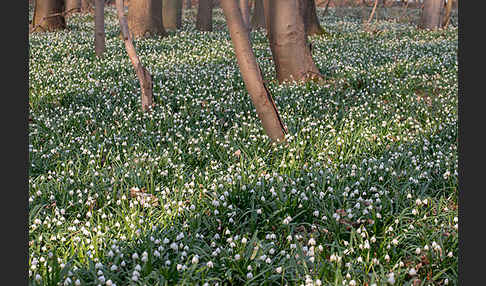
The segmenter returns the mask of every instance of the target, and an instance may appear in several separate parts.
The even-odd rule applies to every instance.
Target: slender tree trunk
[[[253,14],[251,20],[251,29],[255,29],[264,28],[265,26],[265,16],[264,11],[263,0],[255,0],[254,5]]]
[[[98,57],[102,57],[103,53],[105,49],[105,38],[104,15],[104,0],[95,0],[95,52]]]
[[[35,2],[33,19],[32,24],[32,31],[54,31],[64,29],[66,28],[66,22],[64,16],[64,0],[36,0]]]
[[[378,0],[375,0],[375,2],[369,17],[366,24],[369,24],[371,21],[373,17],[376,10],[377,4],[378,4]]]
[[[314,0],[304,0],[305,7],[304,10],[304,23],[306,32],[308,36],[317,35],[321,35],[325,33],[324,29],[321,26],[317,15],[316,8],[316,4]]]
[[[192,1],[190,0],[185,0],[185,9],[192,9]]]
[[[201,31],[212,31],[212,16],[213,0],[199,0],[198,3],[198,11],[197,15],[196,28]]]
[[[327,11],[328,11],[329,5],[332,0],[328,0],[326,4],[326,6],[324,10],[323,15],[326,15]]]
[[[243,23],[248,30],[250,30],[250,13],[249,4],[248,0],[239,0],[239,6],[243,21]]]
[[[181,28],[182,20],[182,0],[163,0],[162,14],[163,24],[165,30],[176,30]]]
[[[424,7],[422,13],[421,23],[420,26],[421,28],[434,30],[440,27],[441,25],[441,10],[444,5],[444,0],[424,0]]]
[[[447,28],[450,22],[451,15],[453,4],[453,0],[448,0],[446,4],[445,11],[444,10],[445,15],[444,16],[444,20],[442,26],[443,28]]]
[[[267,88],[264,83],[261,71],[256,61],[255,56],[251,47],[250,40],[248,36],[248,30],[245,26],[238,4],[238,0],[222,0],[220,4],[223,10],[234,48],[235,53],[242,77],[253,104],[255,107],[259,118],[267,135],[274,141],[279,142],[285,141],[286,128],[283,123],[273,100]]]
[[[81,13],[90,13],[92,10],[92,5],[91,0],[80,0],[81,2]]]
[[[79,13],[81,10],[81,1],[79,0],[65,0],[65,5],[66,17],[70,16],[73,13]]]
[[[128,12],[127,19],[130,32],[133,36],[135,38],[143,37],[151,35],[165,35],[166,32],[163,26],[162,11],[162,0],[130,0],[128,6]]]
[[[148,111],[153,104],[153,92],[152,94],[153,85],[152,78],[150,74],[142,65],[137,55],[132,39],[130,35],[128,25],[124,14],[124,10],[123,0],[116,0],[117,13],[122,34],[126,50],[128,55],[135,70],[140,83],[141,93],[141,106],[143,111]],[[161,8],[157,11],[161,12]]]
[[[307,81],[321,76],[317,67],[312,58],[310,45],[307,39],[303,18],[304,12],[303,0],[278,0],[278,6],[276,1],[268,0],[264,0],[264,6],[268,37],[277,74],[277,78],[280,83],[287,81],[298,81],[302,80]]]

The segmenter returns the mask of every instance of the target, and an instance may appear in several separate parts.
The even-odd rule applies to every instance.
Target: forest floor
[[[140,111],[140,87],[121,40],[114,8],[106,8],[106,52],[101,60],[94,56],[94,24],[92,15],[75,15],[69,18],[67,31],[29,34],[29,280],[31,285],[222,285],[228,283],[235,285],[456,285],[458,260],[457,50],[458,46],[457,17],[446,30],[424,31],[401,21],[380,20],[363,30],[362,19],[352,13],[338,15],[332,7],[325,16],[319,8],[321,23],[328,34],[311,38],[313,57],[324,78],[323,82],[278,85],[264,29],[251,33],[256,56],[289,133],[287,145],[271,145],[257,117],[242,80],[221,10],[214,10],[214,32],[198,32],[195,28],[195,10],[184,14],[183,28],[166,36],[136,40],[138,55],[153,76],[156,106],[147,114]]]

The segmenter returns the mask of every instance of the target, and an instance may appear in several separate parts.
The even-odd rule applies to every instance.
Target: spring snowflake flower
[[[196,253],[192,259],[192,264],[198,264],[199,262],[199,257]]]

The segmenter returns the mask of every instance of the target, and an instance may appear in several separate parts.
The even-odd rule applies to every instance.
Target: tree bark
[[[80,0],[81,2],[81,13],[90,13],[92,10],[92,5],[91,0]]]
[[[249,4],[248,0],[239,0],[239,8],[241,13],[242,19],[246,29],[249,31],[250,29],[250,15]]]
[[[162,0],[130,0],[128,6],[128,12],[127,19],[130,33],[136,38],[148,36],[153,35],[166,35],[166,32],[163,26],[162,11]]]
[[[261,71],[256,61],[248,35],[248,30],[244,24],[237,0],[222,0],[220,4],[223,10],[234,48],[235,53],[242,77],[258,116],[261,121],[266,134],[275,142],[281,142],[285,141],[285,135],[287,131],[279,115],[278,111],[269,91],[264,82]]]
[[[378,4],[378,0],[375,0],[375,2],[369,17],[366,24],[369,24],[371,21],[373,17],[376,10],[377,4]]]
[[[162,14],[163,24],[165,30],[176,30],[181,28],[182,22],[182,0],[163,0],[162,10]]]
[[[263,0],[255,0],[255,1],[252,18],[251,19],[251,29],[255,29],[264,28],[265,26],[265,18],[264,11]]]
[[[305,7],[304,10],[304,20],[305,30],[308,36],[317,35],[321,35],[325,33],[324,29],[321,26],[317,15],[316,8],[316,4],[314,0],[304,0]]]
[[[453,4],[453,0],[448,0],[446,4],[444,14],[444,20],[442,24],[442,27],[446,29],[450,22],[450,21]]]
[[[143,111],[148,111],[153,104],[153,92],[152,94],[153,85],[152,78],[150,74],[142,65],[137,55],[132,39],[130,35],[128,25],[124,13],[124,9],[123,0],[116,0],[117,13],[122,34],[126,50],[128,55],[135,70],[140,83],[141,93],[141,106]],[[161,12],[161,8],[157,11]]]
[[[103,53],[105,49],[105,38],[104,15],[104,0],[95,0],[95,52],[98,57],[102,57]]]
[[[197,19],[196,24],[196,28],[201,31],[212,31],[212,16],[213,0],[199,0],[198,7]]]
[[[285,81],[305,81],[312,80],[318,77],[322,77],[312,58],[310,45],[307,39],[303,18],[304,12],[303,0],[279,0],[277,5],[276,1],[268,0],[264,0],[264,9],[269,41],[275,66],[278,81],[281,83]]]
[[[441,10],[444,5],[444,0],[424,0],[424,7],[422,13],[421,23],[420,26],[421,28],[434,30],[440,28],[441,24]]]
[[[34,4],[34,12],[32,24],[32,31],[52,31],[61,30],[66,28],[66,23],[64,15],[64,0],[36,0]]]
[[[79,13],[81,10],[81,0],[65,0],[65,5],[66,17],[73,13]]]
[[[192,9],[192,1],[190,0],[185,0],[185,9]]]

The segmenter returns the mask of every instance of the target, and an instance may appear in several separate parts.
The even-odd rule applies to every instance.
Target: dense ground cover
[[[106,16],[106,51],[103,60],[94,57],[93,17],[76,15],[69,19],[67,31],[29,35],[29,280],[32,285],[154,285],[177,284],[222,285],[225,281],[235,285],[287,284],[292,285],[453,285],[457,283],[458,242],[457,179],[457,27],[433,32],[419,30],[407,24],[379,21],[370,32],[364,31],[358,19],[336,17],[332,8],[321,20],[329,35],[311,38],[314,60],[327,79],[324,83],[278,85],[264,31],[251,33],[255,51],[281,115],[289,130],[288,146],[272,146],[264,134],[243,84],[221,11],[215,10],[215,32],[203,33],[194,29],[194,13],[184,20],[183,30],[164,37],[136,41],[139,56],[153,76],[156,105],[150,113],[139,112],[139,85],[120,38],[114,8],[108,8]]]

